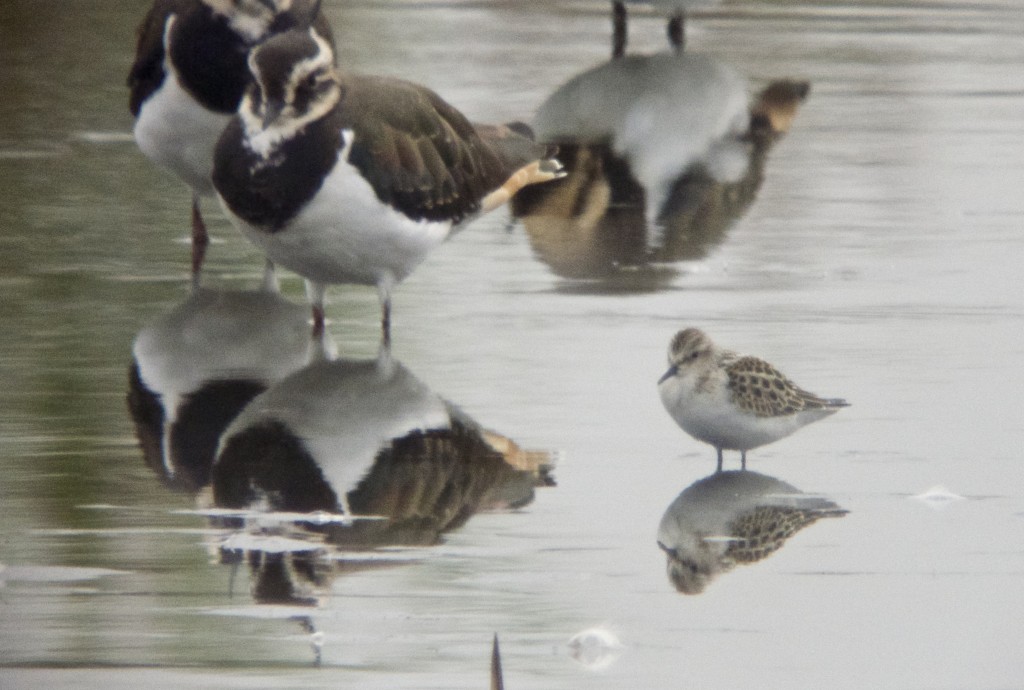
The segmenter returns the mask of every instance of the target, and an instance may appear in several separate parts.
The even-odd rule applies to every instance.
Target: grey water
[[[692,13],[686,51],[729,66],[752,96],[780,78],[811,84],[788,130],[765,154],[751,199],[728,207],[712,230],[689,220],[658,231],[697,246],[693,251],[610,254],[625,220],[589,226],[581,214],[540,223],[503,209],[474,222],[429,258],[395,293],[392,358],[376,362],[379,335],[376,291],[342,285],[327,292],[328,341],[309,342],[301,279],[281,271],[282,296],[258,292],[263,260],[208,202],[212,235],[202,293],[189,294],[187,190],[145,159],[132,142],[124,80],[133,56],[135,28],[148,2],[77,1],[0,4],[0,665],[0,687],[486,688],[492,635],[499,634],[506,688],[1007,688],[1024,686],[1024,484],[1022,480],[1024,360],[1024,16],[1015,0],[864,2],[732,2]],[[423,82],[477,121],[529,120],[559,86],[610,58],[609,2],[326,0],[343,66]],[[672,334],[697,325],[723,345],[769,359],[804,388],[849,400],[852,407],[748,455],[747,476],[732,453],[716,478],[713,449],[686,436],[662,409],[656,389]],[[748,554],[728,535],[751,509],[806,512],[809,520],[763,553]],[[384,518],[340,525],[317,500],[369,473],[376,477],[347,499]],[[639,8],[631,13],[630,53],[665,52],[663,17]],[[702,586],[680,591],[659,542],[704,561]],[[256,486],[269,501],[292,495],[298,517],[227,504]],[[209,381],[231,381],[230,394],[199,407],[194,428],[185,410]],[[593,252],[600,270],[560,263],[547,232],[572,259]],[[260,442],[261,421],[281,418],[293,434]],[[728,188],[705,181],[704,190],[734,200]]]

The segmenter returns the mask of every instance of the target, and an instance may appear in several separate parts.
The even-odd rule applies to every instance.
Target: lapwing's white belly
[[[379,201],[372,188],[353,166],[345,160],[347,152],[343,151],[338,162],[326,178],[316,196],[283,228],[273,232],[251,225],[234,214],[222,203],[247,238],[263,250],[271,260],[315,282],[377,285],[384,281],[401,281],[450,235],[452,222],[415,221]]]
[[[231,116],[208,111],[182,88],[173,74],[167,74],[161,87],[143,103],[134,127],[134,136],[139,147],[148,158],[172,171],[197,192],[204,195],[210,195],[214,192],[210,177],[212,172],[214,147]]]
[[[692,379],[673,377],[659,384],[659,392],[665,408],[680,427],[690,435],[717,448],[746,451],[773,442],[791,434],[807,424],[830,414],[835,410],[812,410],[776,417],[761,417],[737,408],[730,399],[730,392],[723,382],[697,390]]]

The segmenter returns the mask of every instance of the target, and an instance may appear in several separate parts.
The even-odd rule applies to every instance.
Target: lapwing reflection
[[[307,364],[311,350],[307,308],[288,301],[279,294],[272,283],[257,291],[230,291],[198,288],[187,299],[143,328],[135,339],[129,377],[128,405],[146,464],[171,488],[195,492],[207,484],[220,435],[237,413],[253,398],[276,381]],[[326,343],[317,343],[316,351],[331,347]]]
[[[252,400],[224,432],[211,477],[212,504],[216,509],[237,511],[229,524],[238,531],[222,544],[224,561],[248,562],[255,579],[254,593],[274,592],[277,598],[311,600],[310,591],[323,591],[331,578],[349,570],[406,564],[411,558],[393,550],[377,551],[379,547],[435,545],[479,511],[518,509],[533,501],[536,486],[551,485],[552,454],[526,451],[507,438],[487,430],[431,390],[385,350],[374,360],[318,360],[286,377]],[[293,563],[277,563],[278,555],[254,557],[252,551],[272,551]]]
[[[843,517],[848,512],[826,498],[803,493],[784,481],[751,471],[726,471],[717,473],[696,482],[680,493],[663,515],[658,531],[658,545],[666,553],[668,577],[681,594],[700,594],[714,579],[738,565],[755,563],[775,553],[795,534],[823,518]]]
[[[521,191],[513,201],[513,213],[522,221],[535,254],[558,275],[567,279],[601,281],[608,286],[641,290],[664,287],[678,272],[677,262],[703,259],[753,203],[764,179],[768,152],[791,127],[798,109],[809,93],[808,82],[781,80],[770,83],[750,100],[748,80],[728,65],[704,55],[685,53],[627,57],[604,63],[569,80],[541,105],[533,123],[538,139],[559,146],[559,157],[568,173],[563,179]]]

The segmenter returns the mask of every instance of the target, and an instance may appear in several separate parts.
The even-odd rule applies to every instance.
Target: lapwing
[[[215,149],[213,182],[229,217],[271,260],[305,277],[313,311],[313,334],[324,329],[323,296],[327,284],[345,283],[377,286],[382,312],[382,344],[389,345],[391,290],[462,224],[503,204],[523,186],[559,178],[564,174],[550,147],[535,144],[525,125],[477,126],[428,88],[395,78],[355,75],[336,68],[332,45],[313,29],[296,30],[272,37],[253,51],[248,61],[254,80]]]
[[[251,48],[271,34],[299,26],[313,25],[326,40],[331,40],[330,28],[313,0],[156,0],[139,26],[135,60],[128,77],[130,111],[135,118],[134,137],[144,154],[185,181],[192,190],[192,213],[191,220],[193,281],[197,283],[209,239],[200,208],[200,197],[214,194],[210,178],[215,143],[235,110],[251,77],[246,61]]]

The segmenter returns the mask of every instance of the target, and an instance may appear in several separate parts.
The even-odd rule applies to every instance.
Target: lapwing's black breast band
[[[275,419],[266,419],[226,439],[211,477],[211,485],[216,505],[231,508],[245,508],[265,496],[270,498],[270,510],[305,512],[317,511],[340,512],[341,506],[337,495],[302,439],[287,425]]]
[[[230,115],[235,112],[245,88],[251,79],[247,63],[249,47],[240,36],[233,31],[224,17],[214,15],[206,5],[199,4],[197,9],[179,16],[172,30],[170,45],[171,62],[178,71],[184,86],[195,99],[209,110]]]
[[[327,116],[309,125],[296,136],[284,142],[264,160],[246,146],[244,129],[238,116],[232,119],[218,142],[215,152],[213,175],[213,184],[232,212],[251,224],[274,232],[282,229],[317,192],[335,164],[342,144],[341,128],[336,110]]]
[[[505,181],[500,161],[482,141],[466,118],[429,89],[401,80],[380,77],[344,76],[341,127],[352,129],[355,135],[349,159],[373,188],[379,200],[415,220],[457,222],[479,210],[481,199]]]

